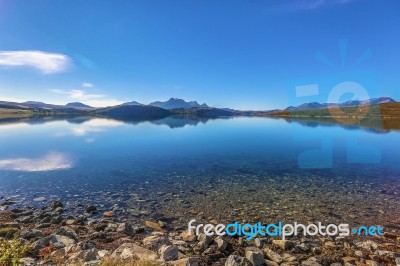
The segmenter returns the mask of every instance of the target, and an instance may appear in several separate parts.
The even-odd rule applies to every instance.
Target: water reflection
[[[22,157],[14,158],[0,159],[0,170],[8,170],[21,171],[32,172],[49,171],[67,169],[74,167],[72,161],[67,155],[60,152],[50,152],[39,158],[26,158]]]

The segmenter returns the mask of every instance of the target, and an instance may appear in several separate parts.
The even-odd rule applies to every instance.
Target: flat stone
[[[145,226],[146,226],[153,229],[160,231],[162,231],[162,229],[159,223],[150,221],[146,220],[148,221],[145,221]]]
[[[115,258],[126,259],[133,259],[152,260],[156,260],[158,257],[157,253],[145,248],[139,246],[133,243],[125,243],[120,246],[112,253],[111,257]]]
[[[143,239],[143,244],[146,248],[154,250],[158,250],[162,245],[170,245],[171,243],[168,238],[167,238],[163,236],[152,235]]]
[[[188,230],[184,231],[180,234],[181,238],[185,241],[190,242],[196,241],[196,235],[193,233],[192,232],[189,236],[189,232],[187,231]]]
[[[277,253],[268,248],[264,248],[263,251],[267,259],[271,260],[272,261],[277,263],[281,263],[283,260],[281,256]]]
[[[50,244],[51,244],[55,246],[61,247],[65,247],[71,245],[76,244],[76,241],[66,236],[53,234],[49,236],[49,240]]]
[[[273,261],[267,260],[265,260],[265,262],[266,266],[279,266],[279,264]]]

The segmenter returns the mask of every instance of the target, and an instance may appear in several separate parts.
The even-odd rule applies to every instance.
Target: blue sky
[[[400,2],[396,0],[368,0],[228,1],[151,1],[44,1],[0,0],[0,100],[35,100],[61,104],[73,101],[79,101],[97,106],[111,105],[134,100],[144,103],[176,97],[207,103],[212,106],[242,109],[268,109],[281,108],[303,100],[295,97],[295,87],[314,83],[321,84],[319,94],[304,100],[325,102],[333,86],[342,80],[359,82],[365,87],[370,97],[389,96],[400,101]],[[331,65],[315,58],[319,51],[330,61]],[[339,42],[347,39],[347,53],[341,52]],[[353,65],[363,54],[368,56],[356,66]]]

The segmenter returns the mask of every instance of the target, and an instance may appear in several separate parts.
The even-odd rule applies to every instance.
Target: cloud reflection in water
[[[26,158],[22,157],[16,158],[12,158],[0,160],[0,170],[4,170],[25,171],[30,172],[59,170],[72,168],[73,164],[72,160],[66,155],[62,153],[58,152],[50,152],[39,158]]]

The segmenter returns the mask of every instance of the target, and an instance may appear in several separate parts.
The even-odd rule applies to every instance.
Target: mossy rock
[[[16,228],[10,227],[6,227],[4,228],[0,228],[0,237],[8,238],[11,239],[13,238],[15,234],[19,233],[20,230]]]

